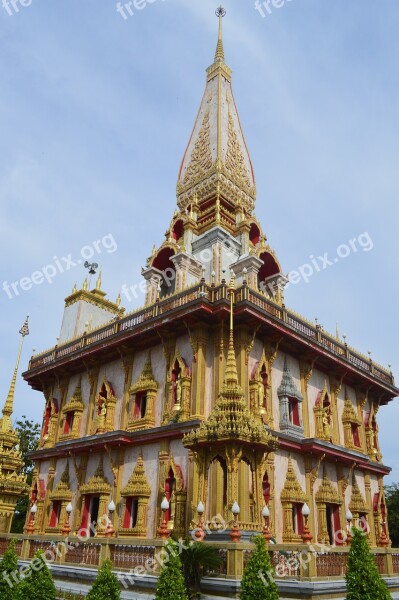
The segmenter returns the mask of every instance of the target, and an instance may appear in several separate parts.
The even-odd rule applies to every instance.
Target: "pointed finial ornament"
[[[28,322],[29,316],[27,316],[25,321],[22,327],[19,332],[21,334],[22,338],[19,349],[17,359],[8,394],[2,413],[3,413],[3,417],[1,420],[1,428],[4,432],[12,429],[11,418],[10,418],[13,412],[13,407],[16,383],[17,377],[24,340],[24,339],[29,333],[29,329]]]
[[[96,288],[97,290],[101,290],[102,282],[102,270],[100,270],[98,278],[96,284]]]
[[[219,19],[219,30],[218,41],[215,56],[215,62],[224,62],[225,58],[223,44],[223,32],[222,19],[226,14],[226,10],[220,5],[216,10],[216,15]]]
[[[85,291],[89,290],[88,289],[88,282],[86,277],[83,283],[82,289]]]

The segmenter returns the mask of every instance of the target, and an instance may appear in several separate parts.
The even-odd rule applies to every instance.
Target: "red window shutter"
[[[298,426],[300,426],[299,409],[299,404],[297,400],[293,400],[291,401],[292,413],[292,424]]]
[[[49,527],[56,527],[58,524],[59,513],[60,507],[60,502],[58,501],[54,501],[52,505],[52,510],[49,523]]]
[[[74,413],[70,412],[72,413],[68,413],[65,421],[63,434],[69,434],[71,430],[71,426],[74,414]]]
[[[359,430],[357,425],[356,424],[352,424],[352,428],[353,442],[356,447],[360,447],[361,444],[360,443]]]
[[[86,495],[85,497],[82,516],[81,527],[82,531],[87,529],[89,524],[90,504],[91,497],[90,495]]]
[[[301,504],[297,504],[296,506],[297,526],[297,534],[301,536],[303,536],[302,535],[304,531],[304,519],[302,513],[302,509],[303,505]]]
[[[123,524],[123,528],[127,529],[131,528],[132,508],[132,506],[133,498],[130,497],[126,499],[126,506],[124,516]]]
[[[336,505],[333,508],[333,512],[334,542],[338,545],[343,545],[343,543],[340,538],[341,537],[336,535],[341,529],[340,518],[340,514],[339,507],[340,506]]]

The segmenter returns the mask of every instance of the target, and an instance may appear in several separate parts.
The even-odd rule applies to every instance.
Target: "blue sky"
[[[175,207],[175,189],[179,165],[198,109],[205,82],[205,68],[212,62],[217,34],[216,3],[204,0],[155,0],[125,20],[116,10],[115,0],[35,0],[10,15],[0,4],[0,227],[0,285],[17,281],[70,254],[76,259],[83,247],[112,234],[118,250],[95,256],[103,268],[103,287],[114,300],[123,283],[135,284],[154,243],[160,244]],[[399,378],[399,359],[396,347],[399,276],[398,258],[399,70],[399,5],[397,0],[337,0],[328,3],[317,0],[289,0],[262,18],[252,1],[226,0],[225,37],[226,61],[233,70],[233,84],[242,123],[255,168],[258,192],[256,212],[286,273],[327,252],[334,258],[338,247],[366,232],[373,243],[373,250],[352,252],[348,257],[287,290],[286,304],[312,320],[317,316],[326,329],[335,332],[336,322],[351,344],[384,365],[391,363]],[[41,351],[54,345],[60,329],[64,299],[85,277],[83,266],[76,266],[11,298],[0,288],[0,395],[5,399],[19,342],[18,331],[27,313],[31,315],[31,335],[27,338],[21,364],[25,369],[33,348]],[[399,482],[399,458],[397,450],[398,401],[380,411],[380,434],[385,463],[394,467],[392,479]],[[15,414],[41,419],[43,398],[18,379]],[[132,303],[124,302],[128,311],[143,302],[141,297]]]

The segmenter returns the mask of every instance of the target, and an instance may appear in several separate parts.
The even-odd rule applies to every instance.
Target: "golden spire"
[[[226,371],[225,380],[227,387],[236,387],[238,384],[238,377],[236,360],[234,347],[233,314],[234,295],[235,287],[234,274],[235,273],[231,272],[231,277],[228,289],[230,296],[230,330],[229,345],[227,361],[226,366]]]
[[[224,62],[225,59],[223,43],[223,32],[222,19],[226,14],[226,10],[222,6],[218,6],[220,7],[216,10],[216,15],[219,19],[219,30],[218,41],[215,56],[215,62]]]
[[[29,316],[27,316],[24,324],[19,332],[22,337],[19,349],[16,363],[13,375],[8,394],[2,413],[3,413],[3,417],[1,420],[1,427],[2,431],[7,431],[12,429],[11,418],[13,411],[13,407],[16,383],[17,377],[24,340],[25,336],[29,335],[29,331],[28,322]]]
[[[96,284],[96,288],[97,290],[101,290],[102,280],[102,271],[100,270],[98,278]]]

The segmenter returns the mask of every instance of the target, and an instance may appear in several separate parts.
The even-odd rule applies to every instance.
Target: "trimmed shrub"
[[[279,591],[274,579],[274,571],[267,548],[265,538],[261,535],[254,537],[255,549],[251,554],[245,568],[241,584],[240,600],[279,600]]]
[[[112,571],[112,562],[109,560],[105,560],[99,570],[98,575],[87,597],[87,600],[120,600],[121,596],[120,585],[117,576]]]
[[[42,551],[37,551],[27,570],[24,573],[24,577],[16,589],[15,600],[57,600],[57,593],[53,578],[46,562]]]
[[[346,578],[347,588],[347,600],[391,600],[391,596],[385,583],[379,573],[373,556],[370,551],[366,536],[361,530],[353,528],[352,533],[353,537],[349,554],[348,559]]]
[[[15,548],[15,540],[12,540],[9,545],[0,563],[0,598],[3,600],[14,600],[16,596],[16,590],[17,584],[11,574],[18,571],[18,557]]]
[[[171,541],[164,547],[167,553],[167,561],[166,558],[157,586],[155,600],[189,600],[182,571],[182,564],[178,552],[177,545]]]

